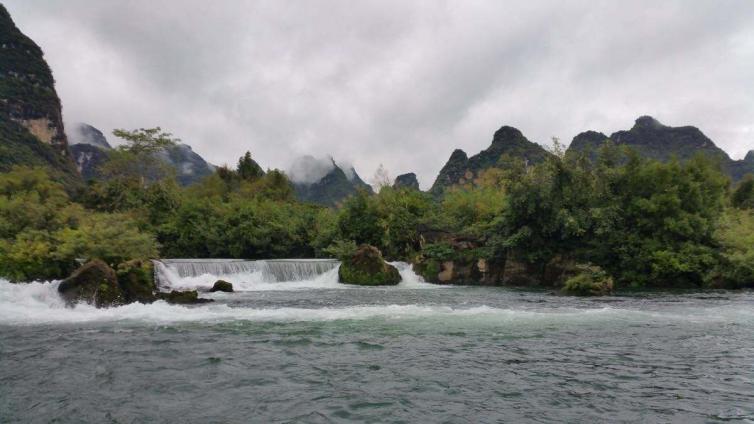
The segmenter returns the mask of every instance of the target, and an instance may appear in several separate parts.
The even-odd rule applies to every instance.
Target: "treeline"
[[[160,165],[144,159],[156,147],[172,142],[168,134],[150,130],[120,133],[127,143],[116,152],[107,179],[90,182],[85,189],[70,193],[41,169],[17,168],[0,176],[0,275],[15,281],[64,278],[84,260],[99,258],[113,265],[132,259],[160,257],[274,258],[347,256],[363,243],[377,246],[388,259],[410,261],[430,281],[460,283],[564,285],[590,285],[596,280],[609,280],[619,287],[741,287],[754,285],[754,181],[750,176],[733,188],[716,163],[700,156],[685,162],[657,163],[611,145],[602,149],[594,161],[587,155],[557,153],[543,163],[531,167],[515,159],[503,157],[498,167],[485,170],[471,183],[448,190],[439,199],[417,190],[382,187],[376,195],[358,193],[333,210],[296,201],[287,175],[275,169],[264,173],[247,153],[234,169],[222,168],[199,183],[182,189],[165,170],[144,168]]]

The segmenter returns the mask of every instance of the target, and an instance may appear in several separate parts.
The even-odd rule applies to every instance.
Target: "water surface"
[[[275,282],[237,276],[235,283],[245,291],[210,295],[216,303],[194,307],[172,306],[161,302],[99,310],[83,305],[66,309],[55,293],[55,284],[13,285],[0,280],[0,422],[117,423],[182,422],[200,423],[289,422],[447,422],[452,423],[519,422],[754,422],[754,296],[751,292],[677,293],[586,299],[494,288],[430,286],[403,269],[404,284],[388,288],[354,288],[336,284],[335,269],[305,281]],[[180,277],[172,283],[188,287],[208,285],[215,276]]]

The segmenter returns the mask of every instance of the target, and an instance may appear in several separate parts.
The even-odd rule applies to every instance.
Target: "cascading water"
[[[341,262],[331,259],[286,259],[264,260],[212,259],[163,259],[154,261],[156,278],[160,290],[183,289],[196,289],[209,288],[218,278],[231,282],[236,290],[246,291],[267,290],[287,290],[307,288],[350,288],[338,283],[337,270]],[[392,264],[397,267],[402,277],[401,286],[415,288],[430,287],[419,276],[413,273],[409,264],[398,262]]]

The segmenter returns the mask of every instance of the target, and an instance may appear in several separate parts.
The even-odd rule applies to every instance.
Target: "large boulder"
[[[232,283],[223,280],[219,280],[214,283],[213,287],[208,291],[212,292],[216,292],[218,291],[225,292],[233,292],[234,290]]]
[[[97,307],[107,307],[122,304],[125,298],[117,279],[116,272],[104,262],[100,260],[92,260],[79,268],[59,285],[58,290],[63,299],[70,305],[81,302],[89,303]]]
[[[397,269],[393,266],[385,262],[380,252],[376,247],[368,245],[361,245],[351,258],[344,260],[341,264],[338,274],[340,283],[371,286],[380,285],[396,285],[401,282],[401,277]]]
[[[156,299],[154,294],[156,287],[154,280],[154,269],[151,261],[147,260],[131,260],[118,265],[116,273],[118,282],[124,294],[125,301],[129,303],[133,302],[150,303]]]

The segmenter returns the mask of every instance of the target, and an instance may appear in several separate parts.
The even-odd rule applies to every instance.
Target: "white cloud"
[[[166,1],[9,0],[5,3],[20,28],[43,48],[54,73],[67,122],[85,121],[108,133],[113,129],[160,125],[177,135],[213,164],[234,163],[248,149],[261,166],[288,169],[293,159],[301,155],[330,156],[351,161],[361,175],[371,175],[381,162],[393,175],[415,171],[426,189],[455,147],[473,154],[487,147],[495,130],[505,124],[518,127],[531,140],[547,144],[553,135],[567,143],[577,133],[590,128],[607,133],[630,127],[636,117],[649,113],[668,125],[696,125],[736,159],[754,147],[754,43],[754,10],[748,0],[708,1],[679,0],[618,2],[597,0],[555,1],[350,1],[274,2],[172,0]]]

